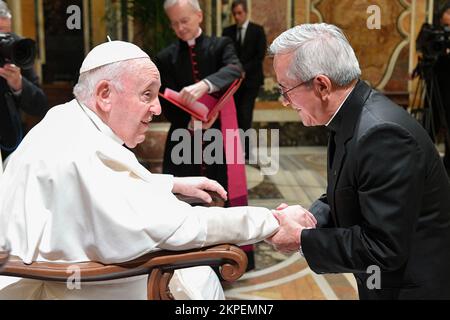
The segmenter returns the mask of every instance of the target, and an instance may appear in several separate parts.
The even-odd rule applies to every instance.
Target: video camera
[[[450,26],[438,26],[425,23],[422,27],[417,39],[416,44],[417,50],[423,53],[424,58],[427,59],[437,60],[440,56],[447,55],[450,49]]]
[[[11,33],[0,33],[0,67],[3,67],[6,63],[11,63],[22,69],[27,69],[33,66],[36,54],[36,48],[35,41],[31,39],[25,38],[21,38]]]

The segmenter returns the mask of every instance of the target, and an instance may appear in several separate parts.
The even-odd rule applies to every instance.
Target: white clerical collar
[[[196,37],[192,39],[187,41],[188,45],[190,46],[194,46],[196,42],[196,39],[201,36],[202,32],[202,30],[203,29],[199,28],[199,31]]]
[[[85,112],[86,114],[93,122],[102,133],[109,137],[116,142],[121,145],[125,144],[124,143],[112,130],[109,126],[108,126],[101,120],[97,114],[83,104],[79,103],[82,108]]]
[[[355,87],[354,86],[347,95],[339,107],[328,122],[327,122],[326,126],[328,127],[329,125],[338,113],[346,101],[349,96],[353,91]]]
[[[248,27],[250,21],[248,18],[243,24],[241,27],[242,30],[246,30]]]

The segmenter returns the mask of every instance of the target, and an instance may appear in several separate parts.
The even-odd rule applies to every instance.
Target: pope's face
[[[306,83],[302,83],[298,80],[294,80],[287,76],[288,71],[291,66],[291,62],[294,54],[280,54],[274,56],[274,68],[278,82],[283,92],[290,90],[287,94],[288,99],[283,99],[283,104],[286,106],[291,106],[298,114],[305,126],[317,126],[326,124],[329,119],[328,115],[323,110],[321,99],[315,92],[313,85]]]
[[[180,1],[180,2],[170,7],[166,11],[167,15],[170,21],[172,29],[173,29],[179,39],[186,41],[193,39],[197,36],[200,28],[200,25],[203,19],[203,15],[202,11],[198,11],[194,8],[186,1]]]
[[[148,59],[143,59],[144,61],[142,66],[136,74],[131,74],[127,71],[121,78],[122,90],[118,90],[112,86],[111,99],[111,110],[108,116],[108,123],[117,136],[123,140],[128,147],[133,148],[138,144],[144,142],[149,124],[152,120],[153,116],[161,114],[161,106],[158,97],[158,93],[161,85],[159,72],[154,64]]]

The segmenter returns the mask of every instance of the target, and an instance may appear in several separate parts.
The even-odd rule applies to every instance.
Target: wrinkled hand
[[[276,210],[286,214],[290,215],[294,221],[307,228],[315,228],[317,224],[317,221],[313,214],[301,206],[300,205],[290,206],[284,203],[283,203],[278,206]]]
[[[315,228],[317,221],[310,212],[298,205],[289,207],[285,204],[282,204],[273,212],[274,216],[280,224],[279,229],[274,235],[266,240],[269,243],[273,245],[275,249],[283,253],[288,253],[297,252],[301,245],[301,232],[306,228]]]
[[[7,82],[8,86],[15,92],[22,90],[22,77],[21,73],[20,68],[16,66],[13,64],[5,64],[5,66],[0,68],[0,76],[4,78]]]
[[[192,104],[200,98],[209,91],[209,88],[205,81],[201,81],[197,83],[186,87],[182,89],[180,93],[180,97],[182,101],[185,105],[189,105]]]
[[[212,203],[212,197],[204,190],[215,192],[219,194],[224,200],[227,200],[227,193],[225,190],[217,181],[209,179],[205,177],[188,177],[184,178],[174,178],[174,186],[172,190],[173,193],[178,193],[186,196],[198,198],[207,203]]]

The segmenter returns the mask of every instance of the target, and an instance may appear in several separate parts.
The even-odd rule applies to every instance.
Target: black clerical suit
[[[317,273],[355,273],[360,299],[450,299],[450,184],[436,149],[426,131],[405,111],[360,80],[329,126],[331,133],[329,148],[327,193],[314,203],[310,210],[318,219],[318,229],[303,230],[301,238],[302,250],[311,269]],[[370,290],[367,284],[376,285],[372,273],[367,271],[369,266],[378,266],[381,271],[381,289]]]
[[[449,177],[450,175],[450,89],[450,53],[445,55],[441,55],[437,60],[434,66],[433,71],[436,77],[438,87],[440,92],[440,96],[443,109],[442,111],[443,115],[441,116],[445,117],[445,121],[439,118],[440,114],[436,107],[434,109],[435,116],[438,118],[436,128],[438,130],[444,127],[445,135],[445,147],[444,164],[447,170]]]
[[[242,68],[231,40],[227,38],[206,36],[202,34],[196,39],[195,46],[189,47],[187,42],[178,40],[157,54],[155,61],[161,75],[161,92],[168,88],[178,91],[205,78],[219,89],[218,96],[235,80],[241,78]],[[194,163],[194,138],[191,139],[192,153],[191,164],[173,164],[171,157],[172,150],[180,141],[171,141],[172,133],[177,129],[187,129],[191,118],[190,114],[169,103],[161,98],[163,115],[172,123],[166,142],[163,166],[163,172],[179,176],[195,176],[202,175],[218,181],[223,187],[227,189],[227,170],[225,164],[200,165]],[[220,129],[220,118],[213,124],[212,128]]]
[[[267,46],[265,33],[263,27],[250,21],[246,30],[244,40],[242,44],[238,42],[238,38],[237,31],[239,30],[236,24],[228,27],[223,30],[223,35],[232,39],[235,45],[238,56],[244,68],[245,73],[245,77],[239,89],[236,93],[235,98],[239,128],[246,130],[252,127],[253,111],[256,99],[258,95],[259,89],[264,82],[263,65],[264,58],[267,50]]]
[[[38,77],[32,68],[28,69],[21,69],[22,79],[22,92],[18,95],[14,95],[8,85],[5,79],[0,76],[0,145],[2,149],[2,158],[5,159],[15,148],[20,141],[24,133],[21,119],[20,110],[30,115],[34,116],[43,117],[48,109],[47,104],[46,96],[39,86],[38,81]]]

